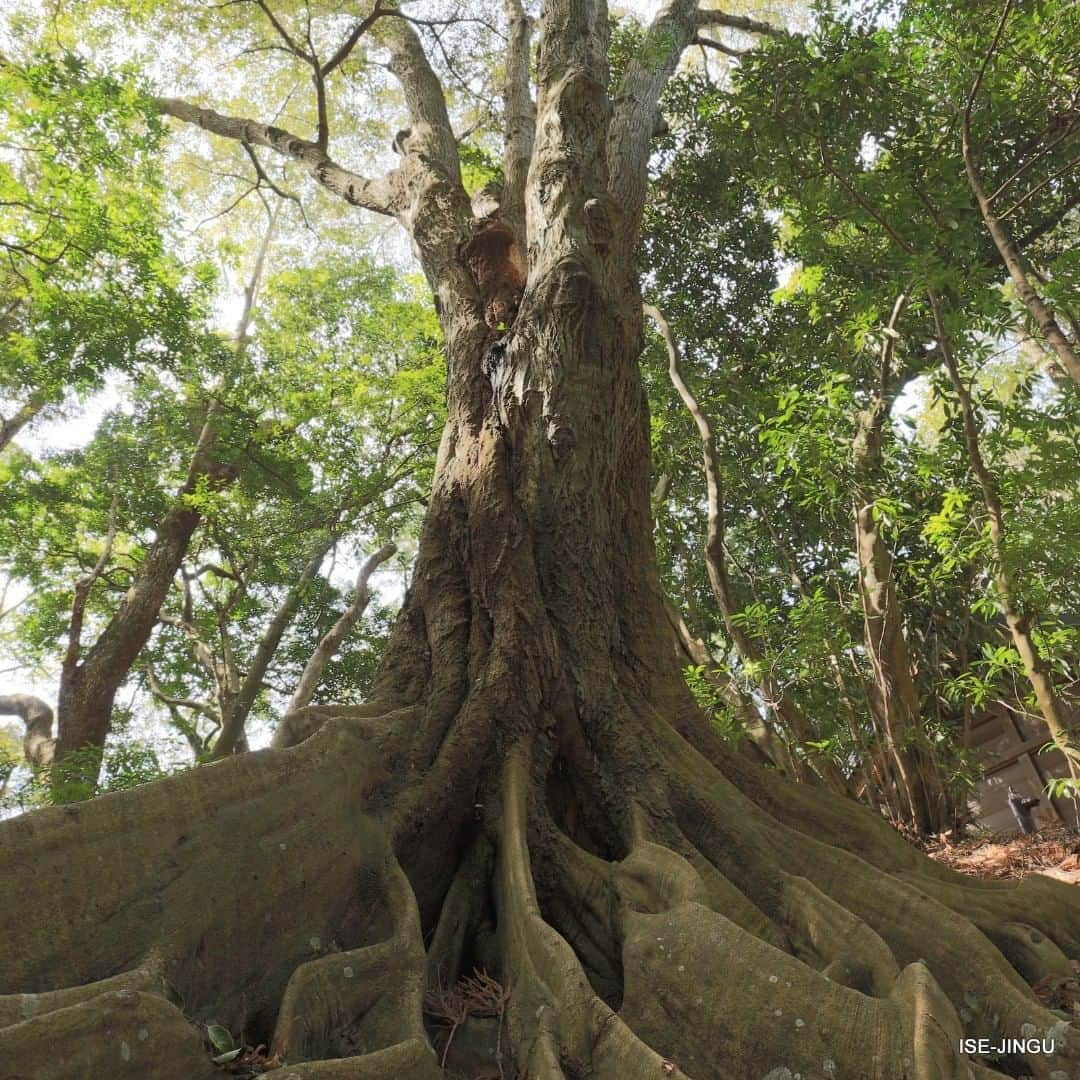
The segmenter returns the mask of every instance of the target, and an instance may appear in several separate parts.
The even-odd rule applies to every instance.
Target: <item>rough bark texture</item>
[[[764,772],[721,745],[680,681],[651,544],[647,412],[638,372],[642,306],[631,258],[657,94],[698,22],[691,5],[670,4],[611,104],[607,98],[607,10],[584,0],[553,0],[543,10],[536,134],[525,193],[527,277],[509,333],[487,326],[486,303],[506,278],[475,273],[462,255],[475,232],[442,97],[410,25],[393,19],[386,38],[413,120],[391,187],[436,296],[448,347],[448,419],[414,576],[370,702],[360,707],[306,707],[283,720],[275,746],[73,808],[44,809],[0,825],[0,930],[3,942],[0,1061],[13,1076],[52,1076],[65,1053],[82,1076],[188,1079],[209,1073],[187,1023],[213,1020],[284,1056],[283,1078],[434,1078],[462,1063],[437,1021],[470,989],[458,979],[481,967],[502,987],[496,1013],[465,1018],[452,1043],[491,1056],[465,1073],[536,1080],[783,1077],[969,1080],[995,1074],[958,1056],[959,1032],[1055,1037],[1056,1053],[1025,1063],[1040,1080],[1080,1076],[1080,1045],[1070,1026],[1039,1005],[1026,981],[1080,950],[1080,911],[1067,885],[1034,878],[1006,887],[964,881],[918,854],[863,806]]]

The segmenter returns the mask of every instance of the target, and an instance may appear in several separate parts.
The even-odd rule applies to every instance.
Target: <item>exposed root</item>
[[[480,835],[470,847],[459,867],[443,902],[434,934],[428,949],[428,983],[434,987],[453,986],[460,976],[464,948],[468,937],[476,935],[478,914],[483,908],[488,890],[493,862],[492,848],[486,837]]]
[[[1072,964],[1064,952],[1043,933],[1029,924],[1017,922],[1005,922],[986,930],[987,935],[1028,983],[1033,985],[1048,977],[1071,977],[1075,974]]]
[[[877,997],[883,997],[889,994],[899,974],[899,968],[889,947],[864,921],[829,898],[804,877],[790,876],[784,884],[784,910],[801,956],[816,954],[825,964],[822,973],[830,980]]]
[[[829,1080],[983,1080],[999,1074],[958,1054],[960,1036],[1054,1038],[1057,1052],[1005,1065],[1044,1080],[1077,1080],[1080,1055],[1072,1029],[1037,1002],[1025,980],[1069,973],[1080,921],[1067,891],[1047,881],[982,890],[875,841],[876,826],[852,817],[860,855],[824,844],[790,822],[800,801],[763,793],[769,779],[731,781],[655,721],[607,758],[572,725],[546,719],[508,748],[487,746],[496,692],[470,692],[429,762],[415,761],[417,708],[361,717],[334,713],[300,746],[241,758],[74,811],[42,811],[4,826],[12,848],[35,860],[39,873],[0,901],[0,920],[31,909],[43,920],[15,925],[6,991],[41,991],[0,997],[0,1055],[22,1054],[42,1077],[42,1023],[54,1017],[88,1076],[187,1078],[205,1075],[209,1052],[184,1014],[269,1043],[285,1079],[434,1078],[466,1061],[483,1062],[479,1074],[534,1080],[733,1080],[789,1073]],[[460,975],[476,965],[499,981],[497,1016],[462,1015],[436,1054],[424,1025],[425,989],[461,989]],[[133,1038],[166,1046],[175,1063],[155,1071],[112,1068],[113,1036],[92,1047],[87,1031],[115,1029],[134,1055],[122,1003],[142,1018]],[[125,837],[125,860],[105,867],[98,894],[79,906],[74,878],[117,850],[116,834]],[[829,832],[859,809],[814,792]],[[53,990],[69,970],[86,985]],[[633,770],[641,759],[654,764],[640,784]]]
[[[1054,1056],[1029,1054],[1026,1065],[1034,1077],[1048,1076],[1065,1068],[1077,1069],[1080,1047],[1070,1026],[1039,1005],[1025,981],[971,920],[937,900],[931,891],[950,896],[957,905],[964,888],[934,875],[892,874],[841,848],[832,847],[777,822],[701,759],[688,752],[672,764],[672,773],[683,778],[673,786],[676,811],[685,832],[707,857],[736,878],[736,884],[760,904],[772,908],[789,872],[808,878],[819,892],[863,922],[887,947],[900,965],[924,962],[951,1001],[957,1003],[965,1034],[972,1036],[1054,1038],[1057,1048]],[[998,888],[966,896],[985,912],[998,909],[998,918],[1013,900]],[[1058,907],[1059,917],[1067,923],[1075,916],[1075,902],[1067,915]],[[816,797],[828,802],[825,792]]]
[[[166,996],[166,982],[163,974],[164,964],[155,956],[139,967],[108,978],[87,984],[38,993],[13,994],[0,996],[0,1028],[88,1001],[100,995],[124,991],[131,992],[142,992]]]
[[[198,1031],[177,1008],[158,995],[129,990],[102,992],[88,1000],[0,1029],[0,1072],[6,1077],[40,1080],[70,1080],[74,1077],[113,1078],[117,1080],[210,1080],[221,1075],[211,1064]]]
[[[422,1016],[425,981],[425,961],[418,914],[411,887],[397,863],[391,856],[381,875],[380,901],[391,917],[390,936],[376,943],[312,960],[298,967],[289,980],[281,1003],[270,1051],[290,1062],[324,1058],[355,1057],[379,1052],[401,1043],[425,1039]]]
[[[410,1080],[443,1080],[443,1074],[436,1063],[426,1038],[415,1038],[363,1056],[291,1064],[273,1072],[273,1080],[389,1080],[398,1078]],[[180,1074],[168,1074],[175,1078]]]
[[[626,995],[622,1015],[637,1034],[665,1052],[698,1080],[759,1076],[770,1074],[868,1080],[968,1080],[967,1065],[957,1054],[955,1014],[925,968],[915,964],[900,975],[886,999],[873,998],[836,983],[742,930],[729,920],[689,903],[658,916],[633,915],[626,944]],[[933,1027],[942,1015],[946,1028]]]

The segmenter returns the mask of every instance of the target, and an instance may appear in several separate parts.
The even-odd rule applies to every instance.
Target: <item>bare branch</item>
[[[285,712],[292,712],[309,704],[317,686],[329,661],[355,626],[371,599],[369,582],[374,571],[397,552],[396,544],[389,543],[368,557],[363,564],[358,574],[353,601],[321,640],[307,663]]]
[[[745,55],[745,50],[736,49],[721,42],[716,40],[698,35],[694,37],[692,44],[705,48],[717,51],[734,58],[739,58]]]
[[[338,49],[319,69],[321,75],[325,78],[346,60],[360,39],[381,15],[387,13],[381,8],[379,0],[376,0],[375,6],[370,14],[360,21],[356,25]]]
[[[1034,165],[1057,145],[1073,134],[1078,124],[1074,121],[1067,124],[1063,132],[1033,154],[1000,184],[996,190],[987,196],[988,201],[992,203],[1014,182],[1025,172]]]
[[[241,143],[244,149],[256,170],[260,182],[265,184],[280,198],[294,202],[300,206],[300,200],[298,196],[281,188],[269,177],[258,158],[253,148],[247,143]]]
[[[771,36],[780,36],[784,32],[779,28],[769,23],[744,16],[733,15],[717,10],[698,10],[694,16],[694,26],[698,29],[714,26],[720,26],[749,33]]]
[[[1030,189],[1011,206],[998,216],[998,221],[1008,217],[1042,189],[1064,174],[1073,172],[1080,163],[1080,157],[1076,157],[1049,175],[1037,185]]]
[[[233,117],[174,98],[158,98],[153,100],[158,111],[217,135],[254,146],[266,147],[305,166],[319,184],[352,204],[382,214],[392,215],[395,189],[392,177],[370,180],[340,166],[330,158],[325,149],[314,142],[300,138],[280,128],[249,119]]]
[[[263,12],[285,44],[287,49],[294,55],[308,63],[314,65],[315,61],[312,55],[304,52],[297,44],[264,0],[256,0],[257,5]]]
[[[514,233],[520,249],[525,250],[525,186],[535,137],[536,107],[531,93],[529,68],[531,25],[520,0],[504,0],[509,31],[504,88],[505,130],[504,157],[504,187],[501,204],[502,216]]]

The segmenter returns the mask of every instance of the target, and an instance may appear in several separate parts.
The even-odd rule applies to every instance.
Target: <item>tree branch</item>
[[[719,41],[697,35],[692,40],[692,44],[717,51],[733,58],[740,58],[745,54],[745,50],[738,50]]]
[[[1012,0],[1006,0],[993,38],[967,96],[962,113],[961,135],[962,153],[966,175],[987,229],[1013,281],[1019,296],[1064,370],[1080,386],[1080,358],[1058,324],[1053,312],[1032,285],[1020,254],[1008,229],[994,212],[982,182],[971,139],[971,119],[973,107],[989,65],[1000,44],[1011,9]]]
[[[68,635],[68,645],[62,665],[63,679],[70,678],[78,664],[81,651],[81,633],[87,600],[92,586],[101,575],[109,560],[116,533],[116,514],[118,503],[118,495],[114,492],[110,506],[106,539],[100,556],[89,574],[79,579],[75,586]]]
[[[530,55],[531,23],[524,10],[521,0],[504,0],[509,31],[504,88],[505,131],[504,154],[504,187],[501,203],[501,216],[514,233],[520,250],[525,251],[525,187],[535,138],[536,108],[530,85]]]
[[[358,574],[353,601],[321,640],[306,664],[293,695],[286,709],[286,713],[292,712],[309,704],[328,663],[357,623],[371,599],[369,581],[375,570],[397,552],[396,544],[389,543],[366,559]]]
[[[23,742],[24,757],[32,768],[40,768],[52,763],[55,744],[52,734],[54,716],[52,708],[38,697],[27,694],[0,695],[0,715],[16,715],[23,721],[25,730]]]
[[[751,33],[777,35],[782,32],[770,24],[742,16],[697,9],[696,0],[666,0],[649,27],[638,55],[627,65],[613,99],[613,115],[609,129],[607,158],[612,170],[608,191],[624,215],[620,235],[628,257],[636,241],[637,229],[644,204],[650,141],[655,126],[658,104],[664,88],[677,67],[683,51],[697,39],[697,31],[708,26],[722,26]]]
[[[318,143],[303,139],[275,126],[263,124],[254,120],[229,116],[176,98],[154,98],[153,102],[159,112],[199,127],[213,134],[253,146],[265,147],[305,166],[318,183],[351,204],[385,215],[393,215],[396,190],[393,174],[378,180],[370,180],[337,164]]]
[[[233,753],[244,734],[245,721],[263,684],[264,678],[283,635],[297,612],[310,583],[316,576],[328,551],[336,539],[335,533],[329,533],[319,540],[310,559],[273,616],[258,644],[247,673],[222,720],[221,730],[212,750],[212,756],[217,759]]]
[[[460,165],[457,145],[448,115],[443,88],[428,59],[416,31],[405,16],[395,12],[386,12],[393,17],[385,39],[391,55],[389,68],[401,86],[412,123],[408,149],[422,152],[433,162],[441,167],[449,179],[460,185]]]

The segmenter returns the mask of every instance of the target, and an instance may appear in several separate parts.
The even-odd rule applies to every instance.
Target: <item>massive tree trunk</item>
[[[686,4],[669,6],[611,104],[605,94],[605,9],[577,0],[545,8],[536,135],[525,192],[526,222],[470,220],[447,116],[410,25],[393,19],[390,65],[402,79],[413,120],[392,185],[394,213],[410,228],[436,296],[448,343],[448,418],[414,576],[370,701],[361,707],[306,707],[282,721],[277,745],[69,810],[48,808],[1,825],[0,919],[5,947],[0,1003],[0,1059],[13,1075],[191,1078],[217,1076],[189,1019],[219,1023],[282,1056],[287,1078],[416,1078],[466,1071],[455,1047],[489,1054],[465,1073],[535,1080],[788,1077],[962,1079],[996,1075],[959,1057],[959,1032],[1054,1037],[1055,1054],[1027,1058],[1040,1080],[1078,1075],[1080,1047],[1070,1027],[1038,1004],[1027,984],[1080,954],[1080,911],[1067,885],[1033,877],[1012,888],[971,883],[928,861],[862,806],[763,772],[720,745],[680,679],[651,545],[647,410],[637,370],[642,310],[632,258],[656,95],[698,22]],[[263,133],[361,202],[376,188],[326,165],[325,149],[266,128]],[[498,983],[458,981],[477,966]]]

